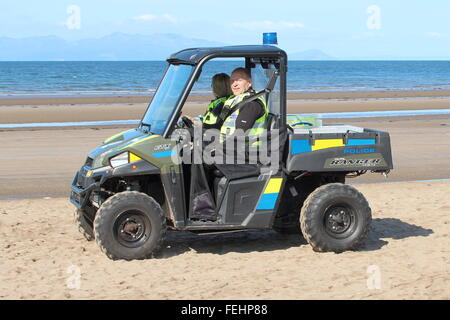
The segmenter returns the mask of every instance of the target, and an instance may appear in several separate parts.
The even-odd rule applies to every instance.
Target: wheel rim
[[[149,218],[142,212],[135,210],[123,212],[116,220],[114,226],[114,233],[118,242],[124,246],[132,248],[138,247],[142,245],[147,241],[150,236],[151,232],[151,224]]]
[[[324,218],[324,224],[326,232],[331,236],[337,238],[344,238],[348,236],[353,233],[354,226],[356,225],[356,216],[354,210],[350,207],[346,205],[342,204],[330,205],[325,211]]]

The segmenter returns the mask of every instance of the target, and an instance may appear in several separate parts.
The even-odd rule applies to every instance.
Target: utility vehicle
[[[322,125],[320,121],[306,121],[305,115],[287,115],[287,54],[275,45],[250,45],[188,49],[178,52],[169,57],[166,71],[138,127],[110,137],[89,153],[85,162],[75,176],[71,188],[70,200],[76,207],[75,218],[79,228],[88,240],[95,240],[108,258],[129,260],[150,258],[161,248],[167,230],[188,231],[199,233],[232,232],[254,229],[272,229],[284,233],[296,233],[303,236],[315,251],[341,252],[358,248],[368,235],[371,221],[371,210],[364,196],[352,186],[345,184],[347,178],[370,172],[386,173],[393,168],[389,133],[346,125]],[[217,170],[207,171],[214,203],[214,214],[212,218],[202,218],[192,211],[191,165],[173,160],[178,141],[170,138],[176,128],[192,126],[182,115],[182,110],[191,91],[206,64],[212,59],[242,58],[243,66],[249,69],[253,75],[263,77],[269,85],[257,89],[258,96],[264,95],[271,113],[265,126],[268,132],[276,129],[284,139],[280,148],[279,165],[277,171],[247,170],[235,176]]]

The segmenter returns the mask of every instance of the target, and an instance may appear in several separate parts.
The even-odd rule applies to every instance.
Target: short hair
[[[252,78],[251,73],[248,69],[241,67],[239,67],[233,70],[232,74],[236,72],[239,72],[243,73],[250,81]]]
[[[214,95],[218,98],[223,97],[227,97],[232,95],[231,87],[230,82],[230,76],[224,73],[220,73],[215,75],[212,77],[212,88]]]

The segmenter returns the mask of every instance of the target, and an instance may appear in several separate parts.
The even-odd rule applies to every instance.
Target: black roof
[[[265,57],[269,58],[274,57],[287,57],[286,53],[281,49],[275,46],[269,45],[245,45],[243,46],[228,46],[222,47],[200,48],[192,48],[183,50],[173,54],[166,61],[173,63],[194,64],[193,65],[197,64],[205,58],[226,57]]]

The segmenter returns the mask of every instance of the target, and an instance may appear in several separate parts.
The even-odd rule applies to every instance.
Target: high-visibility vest
[[[212,125],[210,126],[217,124],[217,121],[220,114],[225,103],[230,97],[222,97],[212,101],[211,102],[208,106],[206,113],[202,116],[201,120],[202,120],[203,124]],[[217,112],[216,108],[220,108],[219,112]],[[219,106],[222,105],[222,108]],[[233,97],[235,96],[230,96]]]
[[[255,101],[259,100],[264,108],[264,114],[259,118],[255,121],[252,127],[247,134],[251,138],[255,138],[264,134],[266,129],[265,130],[265,126],[267,118],[269,111],[264,97],[260,97]],[[224,142],[229,136],[233,135],[236,129],[236,121],[238,117],[239,113],[242,108],[235,111],[226,118],[221,128],[220,133],[220,142]],[[229,99],[225,102],[224,107],[231,109],[236,105],[241,102],[246,98],[255,93],[253,92],[245,92],[245,93]],[[261,143],[252,143],[252,145],[257,145]],[[242,107],[245,108],[245,105]]]

